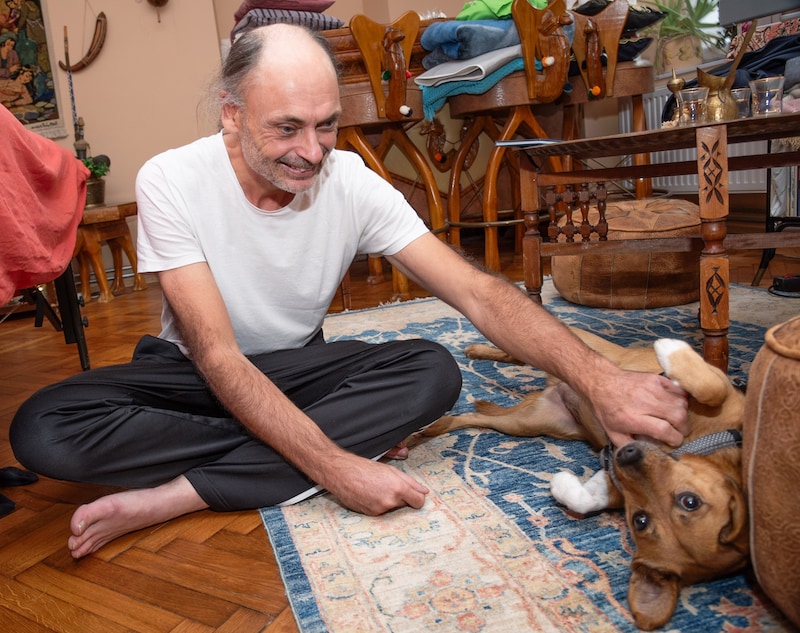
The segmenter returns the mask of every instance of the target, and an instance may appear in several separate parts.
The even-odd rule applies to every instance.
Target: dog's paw
[[[675,353],[682,350],[691,350],[690,346],[686,342],[681,340],[664,338],[657,340],[654,344],[654,350],[659,363],[667,376],[671,375],[672,365],[669,358]]]
[[[657,358],[665,373],[675,384],[683,389],[700,402],[706,405],[717,407],[722,405],[727,400],[730,389],[730,382],[725,374],[705,361],[701,355],[690,347],[686,342],[673,339],[660,339],[654,343],[654,348]]]
[[[609,504],[608,483],[607,474],[603,471],[599,471],[584,483],[573,474],[568,472],[560,472],[554,475],[551,481],[551,493],[556,500],[571,510],[581,514],[586,514],[607,508]]]
[[[464,352],[467,357],[474,360],[488,360],[496,362],[507,363],[521,365],[523,363],[498,348],[483,344],[473,344],[465,348]]]
[[[496,348],[483,344],[471,344],[464,349],[464,353],[468,358],[481,360],[482,359],[491,359],[492,357],[502,353]]]

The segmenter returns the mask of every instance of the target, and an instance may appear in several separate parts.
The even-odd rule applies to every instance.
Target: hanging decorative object
[[[64,62],[59,61],[59,67],[63,70],[71,72],[77,72],[87,67],[98,55],[105,41],[107,30],[107,19],[104,13],[102,12],[97,15],[93,37],[89,49],[82,59],[72,65],[69,65],[69,59]]]
[[[85,126],[84,119],[78,115],[72,74],[74,66],[70,65],[68,28],[64,25],[64,63],[59,65],[67,72],[68,83],[74,130],[74,145],[76,157],[81,160],[90,172],[90,176],[86,183],[86,195],[84,208],[103,206],[105,202],[105,182],[103,178],[108,172],[110,168],[110,159],[104,155],[92,157],[90,145],[85,137]]]
[[[160,8],[167,4],[168,0],[148,0],[148,3],[157,8],[157,12],[158,22],[161,23],[160,16]]]
[[[65,62],[59,64],[67,73],[70,100],[75,139],[74,145],[76,152],[76,156],[80,159],[87,158],[88,144],[85,140],[83,131],[84,127],[82,118],[78,118],[72,73],[72,65],[70,64],[68,30],[64,25],[64,46]]]

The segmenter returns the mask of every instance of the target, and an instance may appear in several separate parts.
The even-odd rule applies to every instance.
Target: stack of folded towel
[[[462,10],[454,20],[433,23],[426,28],[420,40],[422,46],[428,53],[421,62],[426,71],[414,80],[422,88],[425,119],[431,120],[437,111],[443,107],[447,97],[459,94],[482,94],[508,75],[525,67],[521,56],[520,38],[511,14],[512,0],[471,0],[465,4]],[[638,31],[653,25],[664,17],[665,13],[646,7],[631,5],[617,55],[620,62],[634,60],[652,42],[652,38],[638,38]],[[572,11],[586,15],[595,15],[607,7],[612,0],[587,0]],[[569,41],[573,41],[574,27],[569,25],[561,28]],[[548,4],[547,0],[528,0],[535,8],[544,9]],[[577,75],[579,71],[575,62],[575,67],[570,69],[570,75]],[[541,61],[533,60],[537,70],[541,70]]]
[[[512,72],[524,69],[519,35],[511,15],[512,0],[475,0],[467,3],[456,19],[432,23],[424,30],[419,42],[428,53],[421,61],[426,71],[414,79],[422,89],[424,117],[428,120],[432,120],[436,112],[443,107],[448,97],[458,94],[482,94]],[[546,0],[535,0],[534,6],[547,4]],[[536,61],[537,69],[541,68],[540,62]]]

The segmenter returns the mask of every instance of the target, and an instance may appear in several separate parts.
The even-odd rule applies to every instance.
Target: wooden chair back
[[[595,16],[589,16],[573,13],[575,24],[575,30],[572,48],[579,69],[590,95],[598,99],[608,96],[612,96],[618,59],[619,42],[627,19],[629,8],[627,0],[614,0]],[[605,52],[607,61],[605,74],[602,70],[601,55]]]
[[[572,20],[566,11],[565,0],[554,0],[544,9],[535,9],[528,0],[514,0],[512,7],[512,16],[519,34],[523,54],[529,100],[541,103],[548,103],[554,101],[560,96],[567,81],[570,59],[570,43],[561,27],[570,24]],[[540,60],[544,66],[542,72],[537,72],[535,60]]]
[[[375,99],[379,116],[398,122],[408,115],[401,108],[406,102],[406,89],[408,78],[409,61],[420,29],[420,15],[413,11],[408,11],[393,22],[387,25],[375,22],[366,16],[360,14],[353,17],[349,24],[352,35],[361,52]],[[388,87],[388,94],[384,92],[383,83],[385,76]]]
[[[568,79],[570,53],[574,54],[580,72],[590,96],[597,99],[612,95],[618,60],[618,46],[627,18],[629,9],[627,0],[614,0],[594,17],[566,11],[565,0],[552,0],[545,9],[538,9],[532,6],[528,0],[515,0],[512,6],[512,16],[520,36],[525,66],[529,100],[539,103],[549,103],[559,98]],[[573,42],[571,46],[562,28],[574,22],[575,26]],[[604,74],[601,57],[604,51],[606,56],[606,68]],[[540,73],[534,65],[536,60],[542,63],[543,68]]]

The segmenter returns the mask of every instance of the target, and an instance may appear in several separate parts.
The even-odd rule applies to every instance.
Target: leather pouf
[[[681,305],[699,300],[699,259],[697,253],[646,253],[611,255],[560,256],[551,258],[551,269],[554,286],[561,296],[573,303],[594,307],[628,309],[640,309]],[[614,201],[607,203],[606,218],[609,226],[608,240],[622,240],[684,236],[696,236],[700,234],[699,206],[688,201],[668,198]],[[598,217],[596,209],[591,209],[588,222],[596,224]],[[573,221],[580,223],[580,212],[573,213]]]
[[[800,494],[797,489],[800,484],[800,316],[790,320],[769,330],[751,368],[747,388],[743,440],[743,473],[749,507],[751,558],[758,582],[777,607],[800,628]]]

